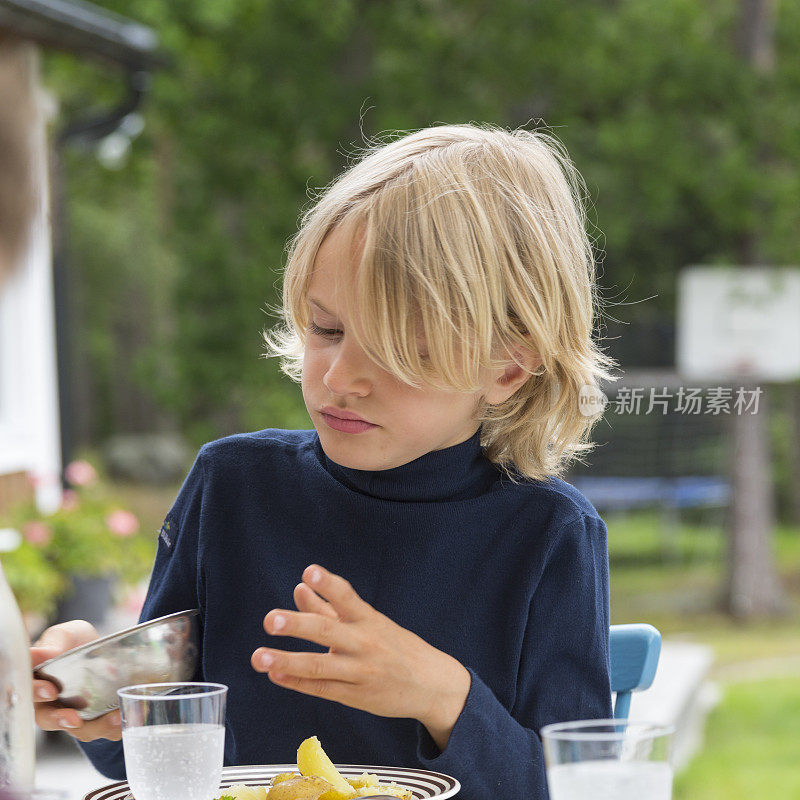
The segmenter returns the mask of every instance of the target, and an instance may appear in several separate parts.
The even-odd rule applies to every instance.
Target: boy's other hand
[[[425,726],[442,751],[464,706],[471,684],[470,672],[456,659],[432,646],[412,632],[398,625],[364,601],[345,579],[316,565],[311,565],[303,572],[303,582],[295,588],[294,597],[298,611],[274,609],[264,618],[264,629],[269,634],[309,640],[329,648],[327,653],[289,652],[272,648],[259,648],[252,654],[251,663],[256,671],[268,673],[271,681],[280,686],[334,701],[381,716],[415,718]]]
[[[75,710],[64,706],[56,700],[58,693],[57,687],[49,681],[34,678],[33,683],[34,708],[36,723],[43,730],[64,730],[77,739],[85,742],[103,738],[117,741],[121,739],[121,724],[118,710],[110,712],[94,720],[88,721],[81,719]],[[33,667],[68,650],[100,638],[94,627],[88,622],[81,620],[75,620],[53,626],[45,630],[35,645],[29,648]]]

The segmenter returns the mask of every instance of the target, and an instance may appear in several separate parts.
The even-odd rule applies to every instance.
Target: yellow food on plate
[[[263,786],[252,786],[244,784],[235,784],[223,790],[223,795],[232,798],[232,800],[266,800],[267,796],[267,789]]]
[[[285,773],[280,773],[273,777],[270,782],[272,786],[273,786],[280,782],[288,779],[296,777],[301,777],[299,773],[293,772],[289,772]]]
[[[267,800],[316,800],[329,792],[332,788],[331,784],[323,778],[316,776],[298,776],[285,779],[272,786],[267,794]]]
[[[320,776],[330,783],[333,789],[345,800],[355,795],[354,789],[340,774],[322,748],[320,741],[315,735],[301,742],[297,752],[297,763],[300,773],[305,776]],[[339,800],[339,798],[330,798],[330,800]]]
[[[314,736],[303,741],[297,751],[297,761],[299,773],[291,772],[280,773],[272,778],[270,787],[238,784],[223,789],[218,800],[352,800],[373,795],[389,795],[405,800],[413,800],[412,791],[395,783],[381,784],[375,774],[364,772],[359,777],[346,779],[341,775],[322,748],[318,738]]]
[[[376,775],[365,772],[363,772],[359,777],[346,779],[351,786],[358,790],[367,787],[375,787],[380,784]]]

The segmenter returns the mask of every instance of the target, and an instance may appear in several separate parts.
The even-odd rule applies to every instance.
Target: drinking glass
[[[673,730],[671,726],[630,721],[625,719],[607,719],[603,720],[587,720],[547,725],[541,731],[547,769],[547,778],[551,800],[671,800],[673,768],[670,763]]]
[[[119,690],[124,754],[129,786],[135,800],[211,800],[218,792],[222,772],[225,729],[224,724],[227,687],[217,683],[161,683],[125,687]]]

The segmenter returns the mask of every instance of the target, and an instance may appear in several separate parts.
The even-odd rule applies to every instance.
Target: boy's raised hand
[[[268,634],[305,639],[329,648],[328,653],[299,653],[261,647],[252,654],[251,661],[254,670],[268,673],[271,681],[280,686],[347,705],[381,716],[414,718],[423,723],[442,751],[446,745],[453,727],[464,706],[472,682],[469,673],[456,659],[430,645],[414,633],[401,627],[362,600],[347,581],[317,565],[310,565],[303,573],[303,582],[296,587],[294,597],[298,611],[274,609],[264,619],[264,629]]]

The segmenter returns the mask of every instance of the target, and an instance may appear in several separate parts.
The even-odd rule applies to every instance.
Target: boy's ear
[[[516,346],[512,351],[507,351],[508,360],[506,364],[495,371],[490,385],[483,399],[490,405],[495,405],[505,402],[542,366],[542,360],[537,352]]]

